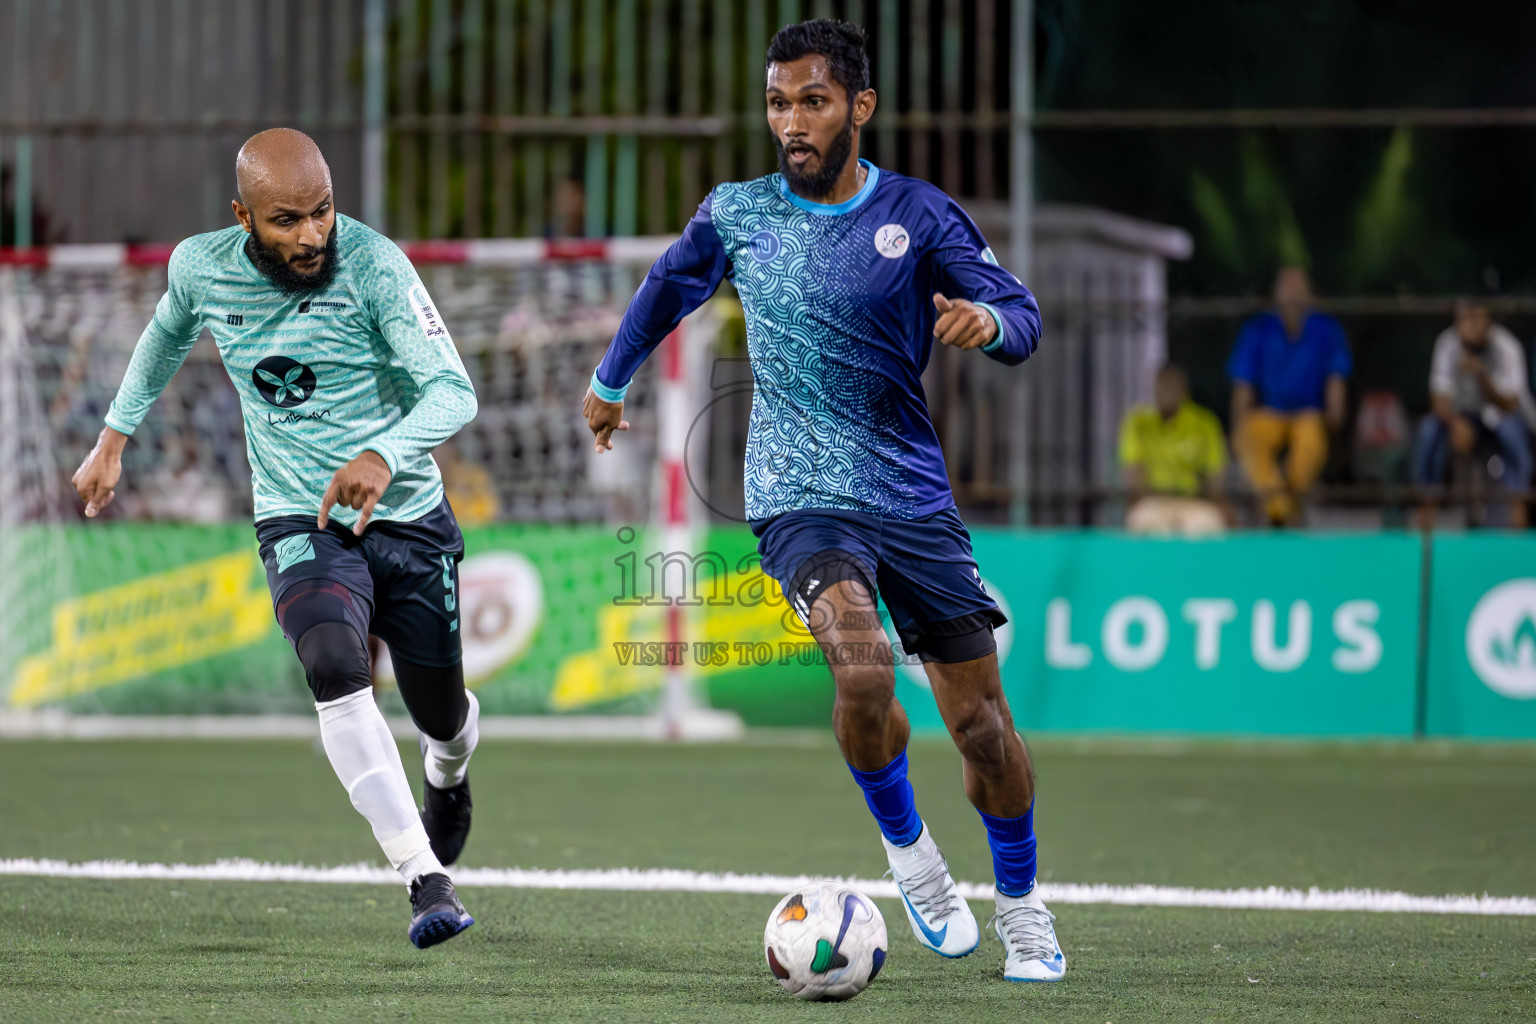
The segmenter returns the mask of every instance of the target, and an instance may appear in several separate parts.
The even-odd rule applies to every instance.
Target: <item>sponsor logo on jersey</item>
[[[339,301],[323,300],[305,300],[300,302],[298,312],[302,314],[312,311],[339,311],[347,308],[347,304]]]
[[[268,424],[274,426],[298,423],[308,420],[324,420],[330,417],[332,410],[327,409],[304,412],[289,412],[285,414],[267,413]]]
[[[408,299],[425,336],[429,338],[446,338],[448,333],[426,290],[419,283],[410,287],[408,291]]]
[[[878,228],[874,236],[874,246],[878,253],[884,257],[892,259],[899,259],[908,251],[910,240],[907,230],[899,224],[891,223]]]
[[[765,229],[755,233],[748,239],[748,245],[751,256],[761,263],[766,263],[772,260],[781,250],[782,246],[780,238],[776,233]]]
[[[283,356],[270,356],[258,363],[252,374],[252,379],[260,394],[269,404],[283,408],[290,408],[304,403],[313,395],[317,382],[314,372],[305,365]]]
[[[226,324],[234,326],[243,326],[243,314],[226,314]]]
[[[1466,652],[1469,663],[1480,680],[1495,692],[1513,699],[1536,699],[1536,579],[1525,578],[1507,581],[1489,590],[1476,604],[1469,618],[1466,633]]]

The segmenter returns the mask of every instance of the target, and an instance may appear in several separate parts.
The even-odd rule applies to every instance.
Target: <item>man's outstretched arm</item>
[[[709,299],[726,275],[730,260],[711,220],[712,196],[706,198],[679,238],[652,267],[629,305],[617,333],[589,382],[582,409],[595,438],[596,451],[612,449],[612,431],[629,429],[622,415],[623,402],[635,372],[660,342],[689,314]]]
[[[108,411],[97,443],[71,479],[86,507],[86,517],[94,517],[112,502],[121,472],[121,455],[127,441],[185,360],[201,331],[189,293],[179,245],[168,265],[168,287],[135,348],[122,383]]]

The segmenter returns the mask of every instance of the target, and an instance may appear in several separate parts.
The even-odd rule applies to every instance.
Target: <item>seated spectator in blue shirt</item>
[[[1420,484],[1444,483],[1450,450],[1471,456],[1480,440],[1499,457],[1498,482],[1509,491],[1524,492],[1531,483],[1533,458],[1527,419],[1536,409],[1527,384],[1526,358],[1519,342],[1506,328],[1493,322],[1487,303],[1464,298],[1456,304],[1454,325],[1440,334],[1433,351],[1429,383],[1432,411],[1420,425],[1415,456],[1415,475]],[[1523,498],[1510,502],[1511,526],[1524,529],[1527,519]],[[1432,523],[1433,507],[1424,507],[1424,526]]]
[[[1299,516],[1297,497],[1308,492],[1326,464],[1329,432],[1341,429],[1345,416],[1346,382],[1353,365],[1342,325],[1333,317],[1315,309],[1308,274],[1302,267],[1283,267],[1277,274],[1274,292],[1276,308],[1253,316],[1243,325],[1227,368],[1232,385],[1232,424],[1234,451],[1247,476],[1264,499],[1266,515],[1276,525],[1293,524]],[[1283,470],[1279,462],[1283,451],[1286,455]]]

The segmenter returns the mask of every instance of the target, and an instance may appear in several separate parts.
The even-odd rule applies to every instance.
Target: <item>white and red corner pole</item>
[[[663,341],[658,406],[658,461],[660,480],[658,492],[663,557],[679,551],[691,557],[693,541],[686,464],[689,400],[688,326],[682,323]],[[668,659],[659,709],[668,738],[680,738],[683,718],[695,707],[688,646],[687,608],[676,601],[691,591],[691,580],[683,579],[681,592],[665,606],[665,636],[669,651],[682,653]],[[690,571],[691,558],[682,562],[684,574]],[[663,594],[667,592],[665,573],[661,582]]]

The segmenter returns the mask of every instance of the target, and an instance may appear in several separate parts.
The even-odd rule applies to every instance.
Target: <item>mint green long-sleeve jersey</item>
[[[364,451],[374,451],[385,460],[393,476],[372,517],[409,522],[431,511],[444,497],[440,474],[430,452],[475,417],[476,395],[446,327],[408,258],[392,241],[352,218],[336,215],[339,270],[331,284],[311,293],[285,295],[256,270],[245,251],[246,234],[239,226],[191,237],[177,246],[169,262],[168,289],[136,347],[120,389],[105,418],[109,427],[130,435],[179,368],[204,327],[210,331],[241,400],[257,520],[288,514],[315,515],[334,472]],[[346,526],[355,523],[359,511],[335,507],[331,517]]]

